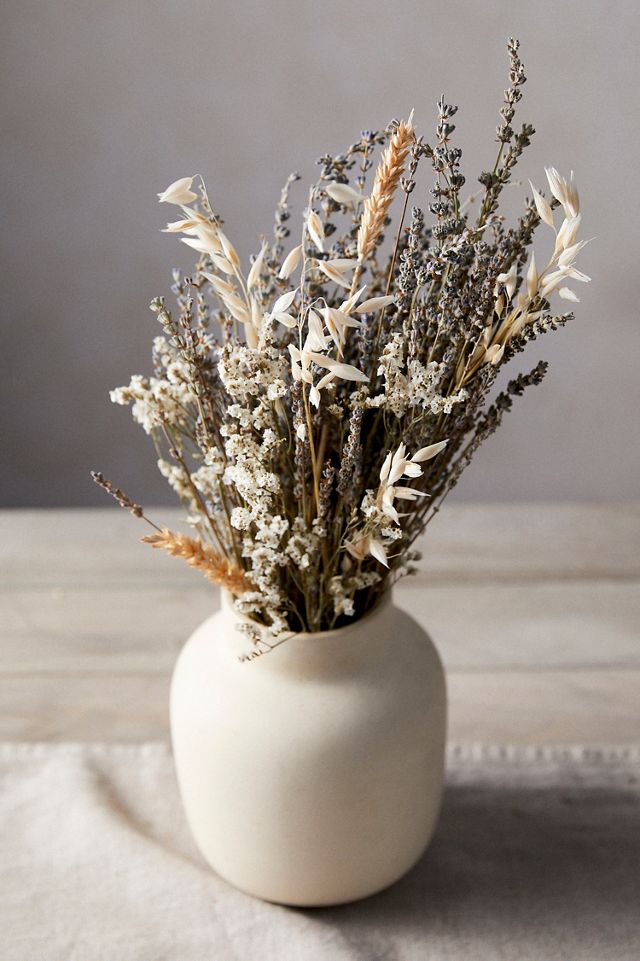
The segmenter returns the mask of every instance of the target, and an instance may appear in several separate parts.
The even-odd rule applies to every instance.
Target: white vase
[[[237,655],[248,644],[235,627],[240,619],[224,598],[222,609],[202,624],[189,639],[176,664],[171,688],[171,729],[178,780],[189,825],[202,854],[217,873],[240,889],[265,900],[300,906],[318,906],[347,902],[373,894],[396,881],[420,859],[434,831],[442,793],[446,720],[446,693],[442,667],[436,649],[422,628],[386,596],[374,611],[349,626],[330,632],[294,635],[265,655],[243,663]]]

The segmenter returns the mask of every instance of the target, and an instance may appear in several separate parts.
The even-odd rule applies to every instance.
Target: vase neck
[[[335,673],[343,674],[351,669],[361,670],[363,663],[375,657],[382,648],[386,648],[393,635],[393,616],[395,610],[391,591],[387,591],[373,609],[357,620],[337,629],[313,633],[294,632],[272,639],[265,634],[264,639],[253,651],[245,642],[244,647],[250,654],[265,651],[258,656],[248,657],[248,662],[240,666],[267,672],[285,672],[307,678],[318,677],[328,677]],[[228,635],[232,646],[237,650],[237,622],[254,623],[233,610],[233,597],[222,594],[222,615],[228,626]]]

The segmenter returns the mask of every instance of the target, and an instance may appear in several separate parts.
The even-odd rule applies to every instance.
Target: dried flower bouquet
[[[273,239],[264,239],[246,274],[199,177],[181,178],[159,195],[160,201],[180,207],[181,217],[166,227],[197,252],[199,258],[189,278],[174,270],[175,313],[160,297],[150,304],[163,330],[153,344],[154,374],[111,392],[113,402],[132,405],[133,416],[155,443],[159,468],[185,506],[193,537],[158,528],[143,540],[187,561],[235,595],[235,607],[268,634],[332,629],[366,613],[391,583],[412,568],[417,556],[413,545],[482,442],[497,428],[515,397],[544,378],[545,362],[514,378],[492,401],[490,395],[499,370],[533,339],[564,324],[572,314],[553,312],[551,296],[578,301],[568,282],[590,280],[573,265],[585,241],[576,240],[581,219],[575,182],[547,168],[550,200],[534,187],[518,222],[509,228],[498,211],[500,196],[534,131],[531,125],[511,126],[525,79],[516,41],[509,41],[510,77],[497,130],[498,154],[492,170],[481,174],[479,194],[462,202],[461,150],[452,144],[454,107],[440,99],[434,145],[416,135],[412,119],[392,123],[384,132],[367,132],[343,154],[320,158],[320,178],[309,190],[299,241],[289,246],[290,189],[298,176],[289,176],[277,207]],[[420,163],[433,169],[428,226],[421,207],[409,207]],[[549,230],[550,254],[543,268],[528,251],[540,222]],[[135,514],[148,520],[141,508],[97,473],[94,479]]]

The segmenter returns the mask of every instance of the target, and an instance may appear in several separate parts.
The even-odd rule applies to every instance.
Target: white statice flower
[[[302,533],[294,532],[289,538],[286,545],[285,550],[286,557],[291,560],[297,569],[301,570],[305,570],[309,568],[313,554],[313,548],[307,535]]]
[[[430,399],[428,406],[432,414],[450,414],[453,408],[457,404],[464,403],[468,398],[469,394],[466,388],[461,387],[453,393],[446,396],[442,396],[437,394]]]
[[[390,542],[402,539],[403,533],[400,527],[395,527],[391,525],[388,522],[380,527],[380,535],[386,543],[388,541]]]
[[[428,410],[435,414],[450,413],[454,405],[467,399],[468,394],[466,390],[460,388],[450,395],[443,395],[438,392],[442,376],[442,365],[436,362],[431,362],[425,365],[416,359],[405,361],[405,341],[401,332],[395,332],[381,352],[377,374],[383,378],[383,392],[365,399],[365,406],[369,408],[382,408],[390,411],[398,417],[402,417],[413,408]]]
[[[267,398],[271,401],[275,401],[285,396],[288,392],[288,388],[285,382],[282,378],[277,378],[267,386]]]
[[[269,609],[270,624],[269,622],[268,634],[274,638],[280,638],[284,636],[291,636],[291,632],[286,617],[282,614],[278,608]]]
[[[218,371],[223,384],[230,396],[239,403],[246,405],[250,398],[257,398],[279,383],[286,383],[287,375],[287,366],[285,357],[273,349],[264,350],[239,344],[224,345],[221,354],[221,358],[218,364]],[[275,397],[280,396],[276,386]]]
[[[194,495],[185,472],[179,465],[175,465],[161,458],[157,462],[157,467],[161,474],[167,481],[176,494],[189,511],[198,512],[200,506]]]
[[[155,368],[166,368],[175,361],[175,356],[171,347],[164,336],[160,335],[154,338],[152,348],[152,356]]]
[[[203,494],[205,498],[217,498],[219,494],[220,481],[222,476],[218,465],[210,465],[204,464],[191,474],[192,481],[198,491]]]
[[[196,407],[197,399],[189,384],[182,381],[178,383],[171,383],[165,379],[153,377],[145,378],[139,375],[133,375],[128,386],[114,389],[110,393],[111,402],[121,405],[131,405],[134,420],[141,425],[147,434],[162,427],[163,423],[179,427],[189,425],[190,409]]]
[[[283,538],[289,529],[289,522],[280,515],[276,515],[257,522],[257,531],[255,536],[255,540],[276,550],[280,545]]]
[[[248,503],[258,506],[266,502],[270,504],[274,494],[278,493],[280,486],[279,476],[265,469],[262,465],[255,463],[252,458],[241,457],[235,462],[228,465],[223,476],[224,483],[235,488],[243,499]],[[227,441],[225,448],[230,458],[237,454],[238,445],[233,445]],[[242,436],[241,443],[247,439]]]
[[[258,543],[250,536],[246,534],[242,549],[243,556],[251,560],[250,580],[261,596],[260,613],[267,619],[268,623],[265,632],[275,637],[283,633],[287,628],[287,623],[282,614],[282,608],[284,599],[280,590],[278,581],[279,569],[287,563],[286,557],[279,549],[275,549],[265,544]],[[244,595],[240,595],[240,604]]]
[[[377,374],[383,377],[384,384],[383,394],[375,398],[375,400],[381,399],[379,404],[374,403],[374,398],[369,399],[368,406],[384,406],[398,416],[402,416],[410,406],[412,398],[410,392],[408,378],[405,371],[405,343],[401,332],[395,332],[383,348],[380,358]]]
[[[408,373],[409,389],[412,400],[411,406],[429,410],[433,413],[450,412],[454,404],[460,402],[466,398],[466,392],[457,392],[452,395],[443,395],[439,393],[442,373],[442,366],[435,362],[424,365],[417,360],[410,360],[408,364]]]
[[[252,522],[252,516],[250,511],[245,507],[235,507],[231,512],[230,521],[231,519],[231,524],[236,530],[244,531],[248,530]]]
[[[355,609],[353,598],[349,596],[351,592],[351,588],[348,579],[341,575],[338,575],[331,578],[329,585],[329,593],[333,601],[334,613],[337,617],[342,615],[350,617],[354,615]]]
[[[269,451],[277,445],[280,441],[280,439],[274,430],[270,427],[265,427],[262,431],[262,440],[261,445],[264,451]],[[255,424],[255,417],[254,422]]]
[[[359,571],[352,568],[352,564],[345,558],[343,564],[343,573],[332,577],[328,586],[328,590],[331,597],[336,618],[343,615],[349,617],[355,615],[355,606],[353,598],[357,591],[371,587],[380,582],[383,576],[377,571]]]
[[[230,404],[227,409],[228,415],[238,421],[242,427],[249,427],[252,423],[252,412],[246,407],[240,404]]]
[[[270,642],[282,635],[290,634],[286,620],[277,612],[273,612],[272,620],[268,627],[260,628],[255,624],[244,621],[236,625],[236,629],[245,635],[252,645],[253,651],[249,649],[244,656],[240,655],[240,660],[251,659],[251,654],[257,650],[260,653],[266,653],[270,648]],[[247,591],[234,599],[233,608],[236,612],[244,617],[250,617],[255,614],[264,615],[264,598],[261,592],[255,591]]]
[[[234,491],[236,501],[242,502],[231,511],[231,523],[234,529],[243,531],[242,554],[249,562],[248,576],[253,587],[258,590],[261,598],[260,613],[267,623],[265,630],[269,635],[278,636],[287,626],[282,614],[284,600],[280,587],[280,571],[288,562],[284,547],[290,522],[276,511],[277,498],[281,490],[280,476],[272,469],[272,450],[281,441],[274,427],[273,402],[267,398],[267,377],[284,380],[282,359],[274,356],[270,348],[263,351],[236,347],[226,351],[219,365],[220,376],[236,402],[227,409],[233,418],[220,426],[226,464],[222,480],[225,485]],[[246,384],[247,377],[254,377],[253,383]]]
[[[222,478],[225,467],[225,462],[221,451],[214,447],[209,447],[204,455],[204,463],[210,470],[215,473],[218,478]]]
[[[292,529],[285,548],[286,555],[298,569],[306,570],[310,566],[312,558],[317,556],[321,548],[321,531],[317,526],[310,529],[306,526],[302,518],[298,517],[294,521]]]
[[[166,376],[169,383],[176,385],[190,385],[190,374],[187,366],[182,360],[172,359],[165,367]]]
[[[239,613],[249,615],[260,611],[262,603],[262,595],[258,592],[249,590],[239,596],[234,603],[234,609]]]

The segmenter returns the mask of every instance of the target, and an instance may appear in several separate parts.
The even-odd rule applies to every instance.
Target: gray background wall
[[[393,2],[205,2],[62,0],[8,0],[2,18],[3,336],[0,357],[1,505],[104,504],[104,496],[88,480],[88,468],[99,467],[145,503],[170,500],[146,440],[124,409],[108,404],[108,389],[149,368],[149,348],[156,328],[146,304],[169,286],[171,267],[191,262],[186,248],[159,232],[169,208],[156,206],[155,193],[179,176],[202,172],[243,256],[255,249],[257,233],[271,228],[273,208],[286,173],[297,168],[309,182],[317,156],[353,143],[362,127],[380,126],[415,106],[418,125],[430,138],[436,100],[441,91],[460,106],[458,129],[469,185],[494,158],[494,129],[506,76],[505,37],[519,35],[529,80],[520,117],[534,123],[538,131],[520,174],[542,184],[544,163],[576,171],[584,206],[584,236],[597,235],[580,264],[595,280],[585,289],[574,325],[531,347],[527,360],[549,357],[553,366],[544,386],[526,396],[479,455],[455,496],[470,499],[622,499],[637,495],[640,454],[637,444],[639,335],[637,300],[639,29],[635,2]],[[415,197],[424,204],[427,180]]]

